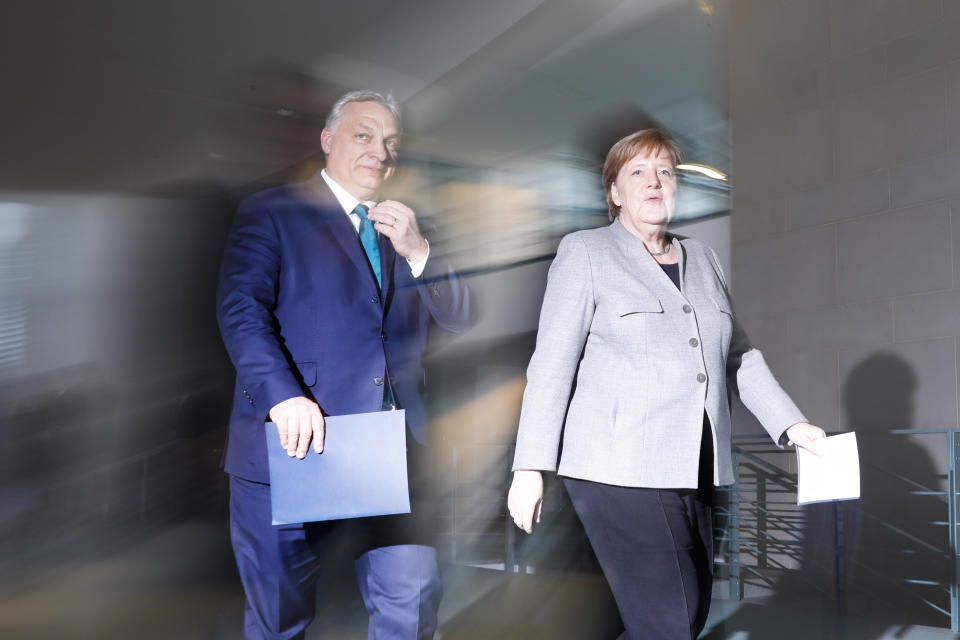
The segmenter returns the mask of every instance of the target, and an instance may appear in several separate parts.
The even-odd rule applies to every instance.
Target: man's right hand
[[[314,448],[317,453],[322,453],[324,440],[324,419],[317,404],[306,397],[301,396],[288,399],[277,404],[269,412],[270,419],[276,424],[281,444],[290,457],[305,458],[312,437],[314,443]]]

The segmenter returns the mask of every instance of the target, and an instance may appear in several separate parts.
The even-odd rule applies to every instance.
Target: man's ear
[[[324,127],[321,132],[320,140],[322,149],[325,154],[329,154],[331,146],[332,132],[328,128]]]

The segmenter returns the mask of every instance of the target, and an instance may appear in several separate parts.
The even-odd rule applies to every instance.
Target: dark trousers
[[[247,640],[284,640],[304,637],[304,631],[314,618],[318,580],[321,576],[324,545],[337,531],[349,539],[361,593],[370,617],[368,638],[405,640],[433,638],[437,623],[437,612],[442,592],[434,547],[425,544],[426,528],[411,515],[359,519],[307,525],[271,525],[270,486],[230,476],[231,539],[246,598],[243,637]]]
[[[713,448],[709,424],[705,419],[700,469],[700,489],[664,489],[623,487],[564,477],[565,486],[611,588],[626,629],[621,637],[636,640],[671,640],[694,639],[704,627],[710,605],[713,571],[712,490]]]

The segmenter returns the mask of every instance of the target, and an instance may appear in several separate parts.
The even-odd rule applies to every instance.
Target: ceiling
[[[729,170],[725,0],[487,0],[481,3],[456,0],[309,2],[305,0],[95,1],[83,3],[38,0],[5,4],[0,11],[0,58],[3,62],[4,101],[0,110],[0,190],[139,192],[192,187],[219,188],[237,186],[280,171],[317,152],[317,132],[330,103],[347,88],[370,87],[391,90],[405,105],[406,146],[411,153],[463,165],[499,166],[555,153],[599,155],[617,133],[635,129],[638,123],[655,120],[669,128],[698,161]]]

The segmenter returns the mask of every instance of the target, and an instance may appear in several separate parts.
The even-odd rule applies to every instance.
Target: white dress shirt
[[[361,220],[354,210],[361,202],[341,186],[332,178],[328,174],[325,169],[321,169],[321,176],[329,187],[333,193],[354,227],[358,234]],[[427,254],[422,260],[415,262],[407,260],[409,266],[414,277],[418,278],[423,272],[429,256],[429,243],[425,240],[427,243]],[[372,209],[377,203],[374,199],[362,202],[368,209]]]

